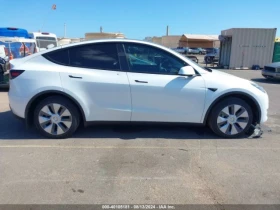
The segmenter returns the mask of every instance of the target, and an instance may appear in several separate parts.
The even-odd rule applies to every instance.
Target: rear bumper
[[[10,109],[12,112],[13,116],[19,120],[24,120],[24,118],[22,118],[15,114],[13,110],[9,104]]]
[[[27,103],[25,99],[24,98],[13,95],[9,92],[8,97],[9,95],[9,102],[10,108],[14,115],[15,115],[20,118],[24,119],[25,117],[25,110]]]

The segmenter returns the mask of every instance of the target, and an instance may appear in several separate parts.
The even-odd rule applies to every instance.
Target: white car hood
[[[229,88],[243,88],[248,85],[252,85],[249,83],[253,83],[253,82],[224,72],[216,70],[212,70],[212,72],[210,72],[207,74],[203,74],[203,78],[205,79],[206,87],[212,87],[225,86]]]
[[[280,67],[280,62],[277,62],[273,63],[266,65],[265,66],[277,68],[278,67]]]

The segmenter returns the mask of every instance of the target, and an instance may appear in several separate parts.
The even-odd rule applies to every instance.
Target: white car
[[[44,135],[51,138],[65,138],[70,137],[81,123],[85,125],[102,122],[121,123],[119,122],[181,123],[203,125],[209,125],[212,130],[220,136],[228,138],[240,137],[252,130],[251,128],[267,120],[268,96],[263,88],[250,81],[217,71],[204,69],[184,56],[177,53],[170,49],[149,42],[121,39],[114,39],[110,40],[96,40],[61,46],[20,59],[11,60],[9,100],[12,112],[19,117],[24,119],[28,125],[33,124]]]

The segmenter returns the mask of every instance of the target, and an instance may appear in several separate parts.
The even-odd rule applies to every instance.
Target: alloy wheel
[[[40,126],[44,129],[44,131],[52,135],[61,135],[65,133],[71,128],[72,122],[72,116],[68,109],[64,106],[56,103],[52,103],[45,106],[40,110],[39,115],[38,117]]]
[[[230,135],[235,135],[241,132],[247,127],[249,120],[249,115],[247,110],[243,107],[239,105],[233,104],[235,105],[229,105],[222,109],[219,114],[217,118],[217,123],[219,130],[225,134]]]

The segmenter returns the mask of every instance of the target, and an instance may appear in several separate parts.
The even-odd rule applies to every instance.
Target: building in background
[[[73,43],[77,43],[82,41],[85,39],[83,38],[68,38],[62,37],[64,38],[58,38],[58,43],[61,47],[61,45],[65,45]]]
[[[66,45],[71,43],[71,39],[69,38],[58,38],[58,45],[62,46],[60,45]]]
[[[274,47],[276,32],[277,28],[234,28],[230,29],[221,31],[221,35],[219,37],[220,41],[221,41],[219,65],[225,68],[236,69],[251,69],[253,65],[257,65],[261,67],[272,62]]]
[[[166,35],[166,36],[159,37],[153,36],[155,37],[147,37],[143,40],[150,42],[156,43],[157,44],[162,45],[169,48],[177,48],[179,45],[179,41],[181,37],[182,36],[174,35],[169,35],[171,36]]]
[[[125,38],[125,35],[122,33],[110,33],[98,32],[94,32],[92,33],[86,33],[85,36],[85,40],[103,39],[118,38]]]
[[[181,35],[169,35],[158,37],[146,37],[145,40],[148,41],[158,44],[162,45],[169,48],[185,47],[202,48],[219,48],[220,44],[220,42],[218,38],[218,35],[198,35],[188,34],[185,34]]]
[[[203,35],[187,34],[183,34],[180,38],[179,42],[179,46],[181,47],[204,48],[219,48],[220,46],[219,36],[217,35]]]
[[[163,36],[161,42],[163,43],[161,43],[162,45],[167,47],[170,48],[175,48],[179,46],[179,41],[181,37],[182,36],[174,35],[170,35],[166,36]]]
[[[181,37],[180,35],[169,35],[169,26],[167,26],[166,29],[166,34],[165,36],[157,37],[156,36],[152,37],[147,37],[143,40],[151,42],[161,45],[162,45],[169,48],[177,48],[179,45],[179,41]]]

